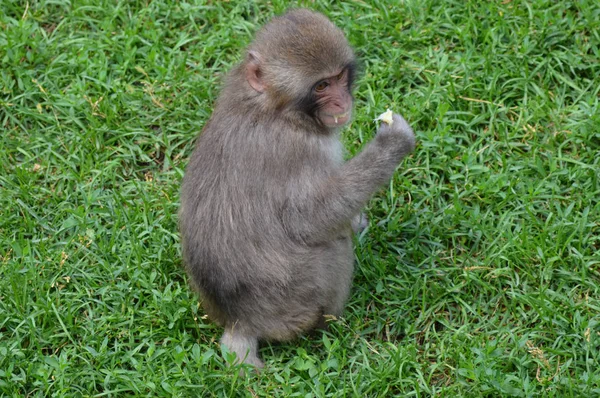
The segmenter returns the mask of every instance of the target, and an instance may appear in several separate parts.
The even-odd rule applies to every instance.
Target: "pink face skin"
[[[314,100],[317,106],[316,115],[320,122],[328,128],[333,129],[341,127],[347,123],[351,117],[353,100],[351,95],[349,86],[350,82],[350,72],[349,67],[342,69],[335,75],[324,79],[320,81],[312,88]],[[251,87],[259,93],[265,92],[266,86],[261,77],[260,64],[260,55],[254,52],[250,52],[249,56],[249,60],[246,66],[246,79]]]
[[[313,89],[318,107],[316,114],[319,120],[328,128],[337,128],[346,124],[351,118],[353,100],[349,91],[348,82],[348,71],[345,69],[335,76],[324,79],[317,83]]]

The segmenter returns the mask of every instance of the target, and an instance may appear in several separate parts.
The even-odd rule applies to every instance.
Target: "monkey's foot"
[[[221,344],[227,347],[228,351],[236,354],[236,359],[233,364],[244,363],[252,366],[256,368],[264,368],[264,363],[258,358],[258,339],[252,336],[248,336],[235,331],[236,330],[226,330],[221,339]]]

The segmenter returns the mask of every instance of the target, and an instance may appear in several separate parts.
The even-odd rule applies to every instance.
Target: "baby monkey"
[[[342,32],[320,13],[298,8],[273,19],[259,31],[248,49],[244,60],[229,73],[212,115],[199,138],[184,176],[181,193],[180,224],[184,261],[192,283],[199,292],[206,314],[225,329],[221,342],[242,361],[257,367],[264,366],[257,353],[259,340],[288,340],[323,323],[323,315],[340,315],[350,290],[353,268],[352,225],[360,224],[360,211],[375,191],[390,179],[401,159],[415,148],[415,139],[412,129],[400,115],[393,115],[393,124],[382,123],[375,137],[360,154],[345,163],[338,132],[351,118],[353,103],[352,88],[355,71],[355,56]]]

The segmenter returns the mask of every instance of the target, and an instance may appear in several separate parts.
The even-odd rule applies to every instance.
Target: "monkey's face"
[[[324,125],[329,128],[335,128],[340,127],[347,123],[350,119],[352,110],[353,100],[351,93],[351,72],[350,67],[346,67],[333,76],[318,81],[312,88],[311,96],[314,101],[314,116]]]
[[[261,109],[286,110],[307,115],[318,125],[331,129],[339,128],[350,120],[353,102],[351,91],[355,67],[355,59],[354,54],[342,31],[336,27],[323,15],[306,10],[295,10],[275,18],[260,30],[248,51],[248,56],[245,62],[245,77],[251,88],[262,95],[256,97],[262,104]]]

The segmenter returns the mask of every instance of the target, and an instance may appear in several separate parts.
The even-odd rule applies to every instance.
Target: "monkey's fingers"
[[[396,134],[400,132],[405,131],[412,130],[409,125],[406,121],[401,115],[388,111],[380,116],[382,123],[380,123],[378,130],[378,134],[387,133]],[[385,117],[387,119],[383,121],[383,115],[389,112],[389,122],[387,114]]]
[[[401,115],[394,113],[393,116],[393,121],[395,125],[395,129],[398,129],[404,131],[410,131],[412,134],[412,129],[408,123]],[[389,125],[392,126],[392,124]]]
[[[402,152],[406,154],[410,152],[415,148],[416,140],[413,130],[405,119],[400,114],[393,114],[393,122],[391,125],[386,123],[381,123],[377,131],[377,135],[376,136],[378,141],[387,145],[393,145],[401,148]]]

